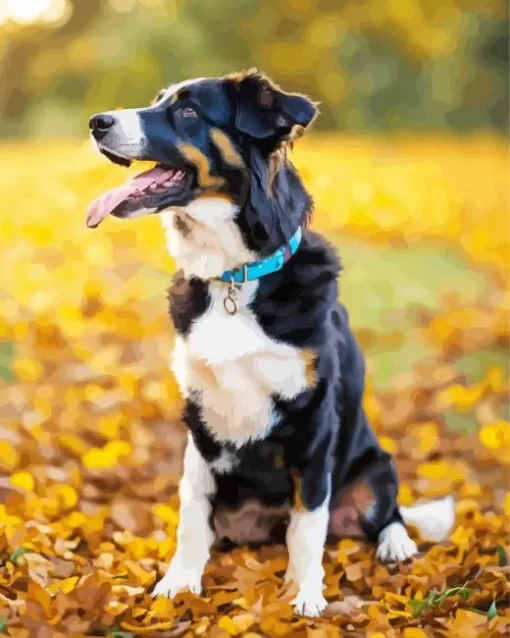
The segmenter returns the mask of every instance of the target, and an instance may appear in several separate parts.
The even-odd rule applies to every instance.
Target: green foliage
[[[489,4],[476,0],[461,4],[452,1],[426,0],[351,3],[328,0],[246,0],[235,2],[212,0],[90,1],[66,0],[72,9],[69,19],[55,27],[39,23],[28,25],[4,24],[0,29],[3,45],[0,49],[0,112],[4,113],[0,134],[10,135],[18,133],[85,134],[88,115],[94,111],[146,103],[161,86],[190,77],[216,75],[256,65],[265,70],[288,88],[308,93],[323,104],[317,128],[347,128],[353,130],[433,129],[449,127],[460,131],[483,127],[506,131],[508,82],[508,53],[507,7],[499,0]]]
[[[12,367],[12,363],[14,355],[14,351],[13,346],[11,343],[4,341],[0,341],[0,378],[7,382],[11,382],[13,379]]]
[[[17,548],[10,554],[9,559],[12,563],[16,563],[20,557],[27,553],[31,552],[32,550],[26,547],[21,546]]]
[[[506,567],[509,563],[508,557],[506,552],[504,548],[502,546],[498,545],[497,545],[495,549],[497,554],[498,554],[498,563],[499,567]]]
[[[487,613],[487,618],[489,621],[496,617],[498,615],[495,601],[494,599]]]
[[[474,590],[463,586],[446,589],[444,592],[437,592],[433,591],[428,593],[427,596],[422,599],[411,599],[410,602],[412,609],[413,616],[416,617],[420,616],[423,612],[440,606],[445,599],[451,597],[458,595],[465,601],[471,597],[474,593]]]

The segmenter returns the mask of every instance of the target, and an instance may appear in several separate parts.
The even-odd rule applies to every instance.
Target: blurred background
[[[323,104],[317,130],[374,131],[447,129],[466,132],[481,128],[501,132],[506,131],[508,84],[508,8],[505,0],[431,0],[405,0],[339,2],[335,0],[244,0],[240,1],[112,0],[1,0],[0,9],[1,46],[0,51],[0,109],[2,116],[0,135],[84,135],[84,124],[89,114],[115,105],[132,106],[144,103],[160,86],[192,77],[224,74],[236,69],[257,65],[292,90],[308,93]]]
[[[297,146],[293,157],[317,203],[313,224],[338,247],[344,266],[340,291],[367,359],[366,409],[384,448],[394,454],[402,480],[400,503],[453,493],[457,500],[457,526],[447,545],[433,549],[421,562],[398,574],[371,570],[364,545],[354,543],[340,561],[326,558],[327,596],[348,588],[380,607],[382,614],[358,615],[364,629],[390,634],[413,610],[398,615],[381,592],[389,580],[409,597],[469,581],[477,565],[480,598],[469,604],[486,611],[493,598],[503,601],[500,567],[505,565],[510,509],[508,478],[510,459],[509,384],[508,33],[508,6],[503,0],[238,0],[234,3],[220,0],[0,0],[0,555],[0,577],[13,596],[0,596],[0,627],[34,622],[34,618],[53,618],[49,635],[71,636],[70,628],[96,635],[139,635],[158,618],[177,623],[183,608],[154,606],[144,592],[174,552],[178,481],[184,436],[179,420],[181,401],[167,362],[173,336],[164,298],[174,266],[167,254],[157,217],[128,222],[109,219],[95,232],[85,229],[85,210],[95,196],[126,179],[126,172],[95,153],[88,140],[88,119],[93,112],[148,104],[161,87],[187,78],[221,74],[257,65],[287,89],[303,92],[321,102],[321,115]],[[213,564],[206,577],[208,585],[231,581],[244,556],[241,552],[232,563]],[[271,596],[277,577],[263,583],[235,581],[246,599]],[[86,595],[84,573],[92,573],[106,600]],[[275,635],[306,635],[306,627],[293,628],[288,614]],[[469,616],[446,615],[442,623],[468,636],[455,622],[477,623]],[[214,628],[219,616],[203,616],[201,634]],[[281,560],[267,554],[253,554],[261,563]],[[222,609],[233,598],[222,591]]]

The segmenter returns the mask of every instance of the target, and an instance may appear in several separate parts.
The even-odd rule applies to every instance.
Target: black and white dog
[[[185,399],[184,420],[189,430],[181,487],[177,551],[166,574],[156,586],[153,594],[171,596],[182,590],[201,591],[201,578],[213,542],[260,543],[286,538],[290,562],[285,579],[297,583],[296,612],[316,616],[324,609],[322,556],[327,535],[360,536],[377,543],[377,556],[384,561],[402,561],[418,552],[402,521],[414,524],[435,541],[446,536],[453,523],[453,502],[449,499],[413,508],[397,507],[398,480],[390,456],[382,450],[363,412],[364,362],[349,326],[347,312],[338,302],[337,280],[340,268],[334,249],[324,238],[306,228],[314,205],[287,153],[295,138],[309,126],[316,114],[316,105],[305,96],[284,92],[263,74],[253,70],[216,79],[198,79],[170,86],[147,108],[109,111],[90,118],[91,133],[100,151],[113,162],[128,166],[132,159],[155,161],[156,166],[97,199],[88,210],[87,225],[94,228],[109,214],[126,219],[161,212],[170,251],[179,269],[169,293],[170,313],[177,334],[172,367]]]

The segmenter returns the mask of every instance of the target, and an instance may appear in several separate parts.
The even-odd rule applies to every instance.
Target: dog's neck
[[[162,221],[166,231],[168,251],[186,278],[195,277],[204,280],[220,279],[225,272],[242,269],[245,264],[264,261],[280,249],[287,258],[286,247],[293,255],[296,236],[298,228],[306,226],[313,204],[296,170],[288,160],[280,163],[272,175],[271,164],[255,150],[251,155],[250,164],[251,181],[247,200],[243,207],[238,206],[232,199],[220,194],[201,197],[182,207],[170,209],[161,213]],[[274,271],[278,260],[269,264]]]
[[[161,213],[162,222],[166,233],[168,251],[178,267],[187,279],[194,277],[204,280],[211,280],[219,278],[226,271],[256,260],[258,255],[247,247],[236,220],[240,208],[231,201],[219,195],[196,200],[182,208],[170,209]]]

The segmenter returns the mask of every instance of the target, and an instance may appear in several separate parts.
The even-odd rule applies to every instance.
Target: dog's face
[[[100,151],[114,163],[129,166],[132,160],[149,160],[157,165],[98,198],[88,210],[87,225],[94,228],[109,214],[119,218],[132,218],[168,210],[181,212],[178,222],[172,221],[175,229],[189,235],[190,227],[185,218],[198,209],[201,224],[212,220],[203,219],[203,206],[195,204],[201,200],[213,197],[228,201],[229,212],[223,211],[223,217],[237,218],[251,250],[257,248],[256,238],[249,236],[255,232],[262,233],[256,219],[241,219],[243,210],[252,196],[254,180],[270,181],[260,174],[276,150],[310,124],[315,115],[315,106],[307,97],[284,92],[263,75],[255,71],[213,79],[198,79],[180,83],[160,92],[152,105],[146,108],[119,110],[94,115],[90,121],[91,133]],[[262,234],[268,235],[275,221],[267,219]],[[270,185],[265,183],[260,186],[269,195]]]

